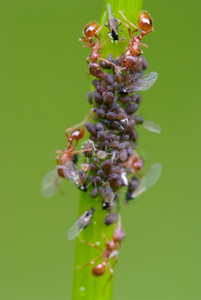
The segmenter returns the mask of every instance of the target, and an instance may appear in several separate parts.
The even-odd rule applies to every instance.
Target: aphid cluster
[[[67,145],[64,151],[58,151],[56,160],[57,168],[46,175],[42,183],[42,192],[45,197],[50,197],[60,188],[61,178],[65,178],[71,181],[82,191],[90,194],[94,201],[100,201],[100,209],[108,210],[108,215],[103,222],[108,226],[119,220],[111,242],[106,239],[106,247],[102,254],[103,262],[93,267],[92,274],[96,276],[104,275],[107,265],[112,276],[113,272],[108,260],[113,257],[117,261],[117,252],[125,235],[116,211],[120,195],[121,188],[126,186],[127,191],[124,197],[126,203],[130,200],[135,198],[148,188],[155,184],[161,173],[161,164],[154,164],[145,174],[143,171],[144,161],[137,153],[138,139],[137,126],[141,126],[151,131],[160,133],[160,126],[150,121],[145,120],[137,114],[142,99],[138,91],[148,90],[155,82],[158,74],[154,72],[142,75],[147,68],[147,61],[142,56],[142,51],[140,47],[146,45],[141,43],[143,37],[153,31],[153,23],[149,14],[144,11],[139,14],[137,27],[125,17],[123,12],[118,12],[124,22],[114,18],[110,4],[107,4],[108,18],[107,23],[100,27],[97,22],[92,22],[86,25],[83,32],[83,36],[79,40],[83,42],[85,47],[89,47],[91,52],[87,60],[89,71],[93,78],[92,83],[95,90],[87,92],[87,99],[91,106],[91,111],[88,117],[81,123],[66,130]],[[109,29],[113,40],[119,42],[119,33],[118,28],[121,23],[128,32],[130,40],[123,53],[116,58],[110,53],[106,58],[102,58],[100,32],[106,24]],[[70,240],[74,238],[87,226],[96,210],[92,207],[83,213],[66,234]],[[87,130],[89,137],[83,146],[81,150],[77,150],[78,143],[84,136]],[[96,259],[89,263],[95,263]]]

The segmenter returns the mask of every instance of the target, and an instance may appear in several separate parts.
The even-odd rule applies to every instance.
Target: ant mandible
[[[83,240],[80,240],[80,242],[85,243],[103,252],[104,253],[94,259],[89,263],[88,263],[82,267],[78,267],[79,269],[89,265],[93,265],[96,261],[102,257],[104,258],[102,263],[95,265],[92,269],[92,274],[97,277],[104,275],[106,271],[106,267],[108,267],[110,273],[110,277],[108,278],[107,283],[109,282],[109,281],[112,277],[114,272],[113,269],[114,265],[117,263],[118,259],[117,254],[118,256],[118,250],[122,247],[122,243],[121,243],[125,236],[125,233],[121,225],[120,219],[115,230],[113,236],[112,240],[110,241],[103,235],[104,238],[106,242],[106,249],[104,250],[100,248],[94,244],[87,242]],[[113,258],[115,261],[112,268],[108,260],[111,258]]]
[[[142,38],[146,35],[154,30],[153,27],[153,22],[151,18],[150,14],[145,11],[140,12],[139,16],[138,17],[138,26],[141,31],[140,35],[135,36],[134,33],[138,31],[138,28],[132,23],[124,16],[123,12],[119,11],[121,15],[134,29],[132,32],[130,28],[127,24],[123,24],[128,28],[129,34],[129,35],[131,39],[128,46],[126,50],[126,51],[122,54],[127,53],[127,54],[124,60],[124,67],[131,69],[136,63],[134,57],[139,56],[144,53],[143,52],[139,47],[141,45],[147,47],[149,47],[145,44],[141,43]]]

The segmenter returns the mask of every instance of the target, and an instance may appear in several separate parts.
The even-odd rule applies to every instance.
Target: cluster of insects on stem
[[[101,255],[85,265],[94,265],[97,260],[102,258],[102,262],[92,267],[92,274],[97,277],[104,274],[108,267],[110,274],[108,282],[114,273],[109,261],[112,257],[116,264],[118,252],[122,245],[122,241],[125,236],[118,212],[120,205],[119,200],[121,187],[126,187],[127,191],[123,203],[127,203],[136,198],[157,182],[161,173],[161,165],[157,163],[153,164],[145,173],[143,167],[145,162],[136,152],[138,135],[135,127],[140,126],[152,132],[160,133],[161,129],[159,125],[151,121],[146,120],[136,112],[141,102],[141,95],[136,92],[148,90],[155,82],[157,78],[157,73],[153,72],[143,75],[143,71],[147,69],[147,62],[142,56],[143,52],[140,46],[147,47],[142,41],[145,36],[153,31],[153,22],[149,12],[141,11],[138,17],[137,26],[127,19],[123,12],[119,11],[120,20],[115,18],[110,4],[107,4],[107,12],[108,20],[104,25],[100,26],[94,21],[86,25],[82,37],[78,40],[84,43],[84,47],[90,48],[90,55],[86,60],[93,79],[92,83],[95,89],[92,95],[91,90],[87,95],[87,99],[92,107],[89,114],[81,123],[65,130],[67,142],[65,149],[57,151],[56,168],[48,173],[42,181],[42,194],[47,198],[52,196],[60,189],[62,179],[66,179],[72,182],[82,191],[89,194],[94,201],[101,204],[99,209],[106,211],[104,222],[107,226],[116,223],[113,236],[110,241],[104,236],[106,244],[104,250],[93,244],[82,240],[82,242],[102,251]],[[100,33],[106,25],[110,32],[110,41],[117,43],[125,43],[125,39],[119,35],[119,25],[124,26],[125,30],[128,30],[129,42],[122,53],[115,60],[110,53],[106,58],[102,58]],[[95,213],[95,209],[91,203],[70,229],[65,233],[70,241],[77,237],[84,228],[88,227]],[[89,139],[82,144],[82,149],[77,150],[78,145],[88,132]]]

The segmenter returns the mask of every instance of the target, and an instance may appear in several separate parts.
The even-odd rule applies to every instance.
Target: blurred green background
[[[8,0],[0,2],[0,102],[1,149],[0,230],[1,241],[0,260],[0,300],[70,300],[71,294],[75,241],[69,241],[63,236],[76,220],[77,214],[79,192],[70,183],[66,183],[65,196],[58,194],[50,199],[43,199],[40,192],[41,181],[46,172],[54,168],[55,162],[49,156],[50,151],[64,148],[65,142],[64,129],[82,120],[89,110],[85,96],[89,89],[85,57],[89,53],[78,40],[86,23],[92,20],[99,20],[103,5],[103,1],[92,1],[36,0]],[[201,299],[201,249],[200,158],[201,145],[200,140],[200,66],[200,16],[201,2],[197,0],[157,1],[144,0],[144,7],[153,15],[155,31],[143,41],[150,46],[144,52],[149,64],[149,71],[156,71],[160,74],[157,83],[148,91],[143,93],[143,102],[140,109],[144,117],[161,125],[163,133],[159,136],[139,129],[140,149],[147,151],[147,163],[161,162],[163,166],[163,173],[158,184],[144,194],[131,205],[123,208],[122,219],[127,236],[115,270],[114,299],[161,300]]]

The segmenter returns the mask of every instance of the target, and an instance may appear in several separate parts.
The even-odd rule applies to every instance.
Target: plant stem
[[[115,225],[106,226],[103,221],[108,211],[101,209],[101,202],[94,199],[87,193],[81,192],[80,195],[79,211],[78,216],[82,216],[85,211],[87,211],[93,207],[95,209],[95,213],[92,217],[90,225],[81,232],[77,240],[75,255],[75,264],[73,288],[72,300],[103,300],[112,300],[112,284],[113,278],[108,282],[110,274],[107,268],[105,275],[98,277],[92,275],[91,270],[92,266],[88,265],[80,269],[76,267],[89,264],[93,259],[102,255],[105,248],[105,241],[103,237],[103,232],[110,241],[114,231]],[[124,11],[126,17],[136,25],[138,15],[142,8],[143,0],[110,0],[114,16],[119,19],[122,19],[118,12],[119,10]],[[103,53],[102,57],[106,58],[108,54],[112,53],[114,57],[118,56],[125,50],[125,46],[127,45],[129,40],[128,31],[122,24],[121,26],[123,31],[120,35],[127,38],[123,44],[111,42],[109,36],[107,35],[108,29],[107,27],[103,28],[100,33],[100,37],[102,42],[102,47],[101,52]],[[107,14],[105,18],[106,5],[109,1],[105,1],[104,8],[100,24],[104,24],[107,20]],[[98,245],[103,250],[101,251],[85,243],[80,242],[79,239]],[[97,263],[101,263],[103,259],[102,257]]]

